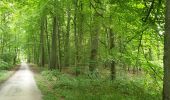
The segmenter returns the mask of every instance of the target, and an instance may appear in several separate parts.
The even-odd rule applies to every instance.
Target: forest
[[[42,94],[43,100],[170,100],[170,0],[0,0],[0,79],[6,76],[6,72],[11,70],[18,64],[22,62],[27,62],[31,70],[35,73],[34,76],[36,83]]]

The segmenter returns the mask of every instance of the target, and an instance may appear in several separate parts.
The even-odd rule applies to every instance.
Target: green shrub
[[[44,76],[45,79],[49,81],[56,81],[58,78],[58,76],[63,75],[57,70],[46,70],[42,72],[41,75]]]
[[[0,60],[0,70],[6,70],[10,69],[12,65],[2,60]]]
[[[114,81],[104,79],[100,78],[101,77],[96,78],[86,75],[81,75],[77,77],[69,75],[70,74],[63,74],[56,70],[52,71],[43,71],[42,74],[43,77],[53,83],[51,93],[52,94],[56,94],[58,95],[53,95],[54,97],[59,98],[63,98],[66,100],[161,100],[161,89],[156,89],[159,87],[153,87],[156,86],[152,83],[149,83],[146,79],[146,82],[144,78],[131,80],[126,78],[119,77]],[[49,96],[50,95],[45,95],[44,99],[45,98],[52,98],[47,96]]]
[[[6,62],[11,63],[12,63],[13,59],[16,55],[14,52],[7,52],[5,53],[4,53],[0,55],[0,59],[1,59]]]

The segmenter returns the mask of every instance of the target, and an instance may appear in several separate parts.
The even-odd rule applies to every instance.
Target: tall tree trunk
[[[81,67],[82,61],[82,55],[83,57],[82,52],[83,48],[82,44],[83,38],[83,26],[84,18],[83,20],[84,17],[82,11],[83,13],[83,5],[82,0],[80,0],[80,4],[79,2],[80,5],[78,11],[79,9],[78,13],[79,11],[78,16],[78,46],[79,50],[77,51],[79,52],[78,55],[79,53],[78,57],[79,61],[78,62],[78,67]]]
[[[45,46],[44,42],[44,38],[45,26],[44,28],[45,24],[45,20],[44,16],[42,16],[41,21],[41,26],[40,39],[40,66],[42,66],[43,67],[45,63],[45,59],[44,50],[44,44]]]
[[[46,39],[47,50],[48,62],[48,67],[50,64],[50,41],[48,31],[48,20],[46,15],[45,23],[45,27]]]
[[[69,59],[70,55],[69,51],[70,52],[69,50],[70,48],[70,43],[69,45],[70,39],[70,24],[71,16],[70,7],[68,6],[70,6],[68,3],[67,16],[67,31],[65,37],[66,37],[65,40],[65,48],[64,48],[65,50],[64,54],[65,52],[64,57],[65,57],[64,60],[65,67],[68,67],[69,66],[69,62],[70,58]]]
[[[77,70],[76,71],[76,75],[79,75],[80,73],[78,70],[79,66],[78,66],[80,61],[79,58],[79,52],[78,39],[77,25],[77,20],[78,12],[77,14],[78,10],[78,0],[74,0],[74,7],[75,5],[74,10],[75,10],[74,13],[74,36],[75,50],[75,65]]]
[[[165,28],[164,43],[164,72],[163,87],[163,100],[170,100],[170,45],[169,47],[170,43],[170,0],[166,0],[166,13],[165,18],[166,16],[165,21]]]
[[[115,47],[114,38],[114,34],[112,29],[110,27],[109,32],[109,36],[110,44],[109,48],[110,48],[109,53],[111,56],[115,56],[112,54],[112,49],[116,48]],[[116,77],[116,74],[115,61],[113,60],[112,59],[110,63],[111,71],[111,78],[113,81]]]
[[[33,34],[33,38],[34,42],[32,43],[34,43],[33,48],[34,46],[34,56],[33,54],[34,58],[32,59],[34,59],[34,63],[38,63],[37,57],[39,60],[37,52],[38,50],[37,45],[36,34]]]
[[[100,22],[98,14],[96,12],[93,17],[92,34],[91,32],[91,46],[90,57],[90,61],[89,68],[90,72],[92,72],[93,73],[96,69],[97,65],[97,61],[98,47],[99,30],[100,28],[99,29],[100,25],[99,20]]]
[[[110,9],[109,25],[109,55],[114,56],[116,55],[113,55],[112,51],[113,52],[112,50],[115,48],[115,33],[114,35],[113,30],[111,26],[112,24],[112,19],[111,8],[111,4],[109,9]],[[110,66],[111,70],[110,68],[111,74],[111,78],[113,81],[116,77],[116,70],[115,61],[113,58],[110,63]]]
[[[81,59],[82,59],[81,55],[82,57],[82,51],[83,47],[82,49],[83,34],[83,19],[84,21],[83,17],[83,13],[82,15],[83,9],[83,5],[82,0],[75,0],[74,2],[75,8],[74,23],[74,29],[75,35],[74,33],[75,39],[75,50],[76,48],[75,53],[75,61],[76,71],[76,75],[79,75],[80,73]]]
[[[50,63],[50,69],[54,69],[58,67],[57,64],[57,60],[58,62],[57,57],[57,42],[56,44],[57,40],[57,27],[58,21],[57,23],[57,18],[58,17],[54,16],[53,21],[53,26],[52,39],[52,43],[51,47],[52,45],[51,50],[51,54],[50,58],[51,56]]]
[[[61,35],[60,37],[61,33],[61,28],[59,26],[61,26],[59,22],[58,24],[58,42],[57,40],[58,46],[58,67],[60,72],[62,69],[61,61],[62,59],[62,55],[61,52],[62,54],[61,50],[62,52],[61,47]]]

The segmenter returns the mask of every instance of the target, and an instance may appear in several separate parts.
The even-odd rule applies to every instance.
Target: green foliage
[[[111,81],[99,78],[97,79],[94,78],[92,79],[85,75],[82,75],[77,77],[71,76],[67,74],[62,74],[57,71],[43,71],[42,74],[42,78],[40,79],[39,77],[38,82],[38,83],[40,87],[40,89],[43,89],[43,93],[45,93],[46,94],[47,90],[49,94],[47,95],[44,95],[44,100],[48,100],[50,97],[50,100],[55,100],[56,98],[60,99],[62,98],[66,100],[109,100],[113,99],[120,100],[160,100],[161,98],[161,92],[160,88],[156,87],[155,87],[154,83],[150,83],[144,78],[140,78],[132,80],[129,80],[125,78],[120,77],[115,80],[116,81]],[[43,81],[43,79],[47,79],[49,82],[50,83],[46,86],[41,87],[44,83],[39,84],[39,83]],[[51,88],[50,90],[48,87],[49,85]]]
[[[56,70],[51,70],[53,71],[43,71],[42,74],[43,76],[47,76],[45,78],[50,81],[54,80],[60,73],[60,72]]]
[[[11,58],[14,58],[15,54],[11,52],[7,52],[2,54],[1,55],[0,57],[3,61],[8,62],[12,62],[13,59]]]
[[[0,84],[1,84],[9,78],[14,72],[12,71],[0,70]]]
[[[46,100],[53,100],[65,98],[68,99],[98,99],[96,100],[105,99],[115,99],[119,100],[124,99],[132,99],[130,100],[142,99],[142,94],[144,99],[154,100],[159,99],[162,86],[160,86],[160,90],[154,87],[152,83],[162,85],[163,69],[163,48],[164,18],[165,6],[164,1],[158,0],[154,2],[154,7],[152,8],[152,2],[149,0],[138,1],[140,0],[22,0],[0,0],[0,69],[9,69],[17,58],[18,57],[35,63],[39,63],[42,57],[44,62],[48,67],[53,67],[62,69],[68,62],[68,67],[72,67],[71,72],[73,76],[61,73],[55,70],[42,72],[42,76],[48,81],[44,83],[53,82],[52,89],[59,94],[59,98],[55,97],[55,93],[50,91],[46,92]],[[114,61],[115,63],[117,74],[120,74],[122,69],[126,72],[126,76],[128,76],[132,69],[134,74],[143,73],[148,79],[134,80],[121,80],[122,77],[117,77],[118,79],[113,82],[110,82],[110,78],[103,80],[98,70],[104,66],[110,68],[110,63]],[[77,72],[84,73],[88,76],[82,76],[76,77],[73,75]],[[95,67],[93,73],[88,71],[89,63]],[[57,62],[58,66],[48,66],[52,62]],[[56,27],[53,20],[56,17]],[[97,52],[90,52],[93,48]],[[106,74],[110,74],[110,70],[107,70]],[[49,59],[54,56],[55,59]],[[42,89],[45,84],[42,83]],[[43,35],[39,35],[41,31]],[[56,49],[52,50],[56,45]],[[53,55],[51,51],[55,51]],[[53,33],[57,36],[52,36]],[[121,66],[127,66],[124,68]],[[149,92],[150,89],[153,92]]]
[[[0,70],[7,70],[11,68],[13,66],[7,62],[4,61],[0,59]]]
[[[13,66],[13,60],[16,55],[17,54],[15,54],[11,52],[7,52],[2,54],[1,53],[0,60],[0,69],[3,70],[8,70],[12,68]]]

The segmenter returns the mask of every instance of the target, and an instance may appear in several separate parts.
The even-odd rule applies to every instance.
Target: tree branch
[[[150,15],[152,10],[154,7],[155,0],[152,0],[152,2],[147,14],[145,18],[144,20],[143,18],[143,22],[146,22]]]

